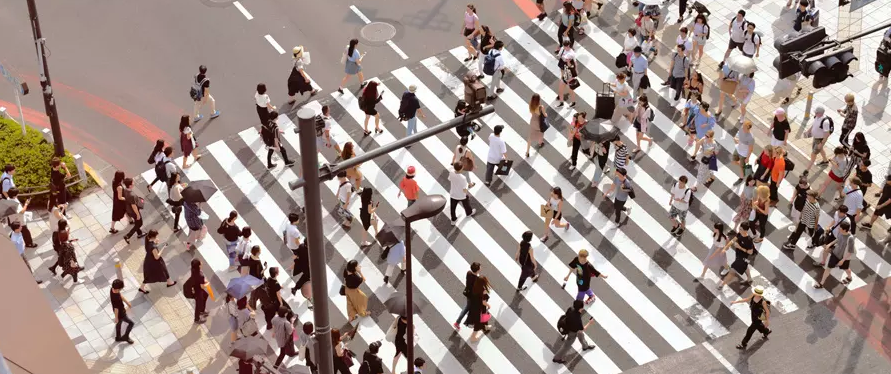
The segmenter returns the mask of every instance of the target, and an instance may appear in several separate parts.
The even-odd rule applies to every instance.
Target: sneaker
[[[295,161],[287,161],[289,162],[285,162],[285,166],[287,167],[291,167],[291,166],[295,165]]]
[[[211,119],[216,118],[220,116],[220,112],[221,111],[217,110],[210,116]]]
[[[389,278],[389,276],[384,276],[383,281],[384,284],[388,284]]]
[[[576,166],[575,168],[575,165],[571,165],[571,163],[568,167],[569,170],[571,171],[575,170]]]
[[[200,115],[199,113],[199,115],[193,118],[193,122],[198,122],[203,119],[203,115]]]
[[[494,91],[498,94],[505,92],[504,91],[506,90],[502,88],[499,88]]]
[[[474,208],[468,216],[468,217],[473,216],[476,214],[477,210]]]
[[[267,165],[267,169],[272,169],[276,167],[278,165],[274,163]]]
[[[457,224],[457,220],[452,220],[451,222],[452,226],[456,226]]]
[[[674,235],[680,227],[681,226],[676,226],[674,227],[670,230],[670,232],[673,236]]]
[[[453,323],[453,327],[457,330],[460,331],[460,326],[458,322],[454,322],[456,323]]]
[[[141,238],[140,239],[146,236],[147,234],[147,232],[144,232],[140,234],[137,234],[137,238]]]
[[[783,249],[788,250],[794,250],[796,246],[794,244],[790,243],[784,243],[782,247]]]
[[[867,222],[863,222],[862,224],[861,222],[861,227],[868,229],[872,228],[872,224]]]
[[[625,213],[626,215],[630,215],[631,209],[630,205],[629,207],[625,207],[624,210],[625,208]]]

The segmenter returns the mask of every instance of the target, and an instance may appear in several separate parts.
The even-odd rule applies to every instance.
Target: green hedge
[[[54,145],[45,141],[41,132],[33,128],[26,126],[26,133],[23,137],[21,130],[21,125],[9,119],[0,119],[0,170],[7,164],[13,164],[16,168],[14,179],[16,186],[22,193],[48,191],[50,180],[50,161],[54,155]],[[37,195],[32,197],[31,207],[38,208],[47,208],[49,193]],[[66,151],[66,155],[63,159],[75,181],[78,174],[77,167],[71,154]],[[71,197],[76,197],[86,188],[80,184],[75,184],[67,189]]]

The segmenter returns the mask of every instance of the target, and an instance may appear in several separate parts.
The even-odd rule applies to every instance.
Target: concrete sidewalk
[[[146,296],[136,291],[141,280],[141,269],[145,254],[143,245],[136,238],[129,247],[121,238],[128,227],[117,226],[121,233],[113,235],[108,233],[111,216],[111,193],[97,188],[83,194],[80,199],[71,203],[69,209],[70,225],[78,260],[86,269],[80,275],[80,282],[74,285],[70,278],[61,279],[48,272],[48,265],[55,261],[56,254],[52,249],[46,216],[28,224],[39,246],[35,254],[27,253],[36,277],[45,281],[41,286],[61,323],[89,368],[98,373],[176,373],[201,372],[208,373],[235,372],[228,357],[228,324],[224,321],[206,325],[193,324],[194,304],[182,296],[182,285],[189,275],[189,263],[193,258],[176,239],[164,254],[171,276],[180,283],[168,289],[160,284],[149,286],[150,294]],[[114,318],[109,302],[110,282],[116,278],[115,258],[120,260],[126,286],[123,294],[133,305],[130,314],[136,325],[130,334],[136,344],[114,342]],[[163,224],[159,215],[146,209],[144,230],[158,229],[163,241],[172,236],[170,225]],[[208,312],[218,309],[222,301],[208,302]],[[223,294],[222,284],[214,284],[214,289]]]

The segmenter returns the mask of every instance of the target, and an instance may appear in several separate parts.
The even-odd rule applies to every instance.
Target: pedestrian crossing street
[[[425,305],[415,318],[419,356],[428,358],[428,367],[440,373],[617,373],[737,331],[752,322],[747,305],[730,303],[752,292],[735,283],[718,290],[719,276],[710,270],[700,284],[695,282],[711,243],[712,224],[719,221],[731,228],[738,197],[736,166],[732,165],[734,123],[724,123],[715,128],[720,165],[711,188],[696,193],[687,218],[687,230],[680,240],[670,236],[668,214],[669,189],[680,174],[695,180],[695,164],[689,162],[686,134],[676,126],[683,104],[672,101],[667,90],[651,90],[648,94],[658,110],[650,132],[655,144],[643,150],[627,167],[638,193],[627,221],[618,227],[612,220],[612,204],[601,196],[609,179],[591,188],[594,164],[583,158],[574,172],[568,169],[567,127],[575,110],[588,112],[593,122],[593,105],[602,84],[614,80],[613,60],[622,48],[614,38],[591,23],[576,47],[580,84],[576,108],[556,108],[555,87],[560,79],[554,54],[557,26],[548,19],[510,28],[496,35],[506,43],[503,54],[511,73],[504,78],[505,90],[494,103],[497,111],[479,121],[484,128],[468,145],[481,165],[488,151],[486,140],[494,126],[501,125],[514,171],[487,187],[482,182],[484,170],[474,170],[471,197],[477,214],[452,226],[446,214],[413,224],[414,295]],[[292,257],[281,241],[287,214],[304,205],[302,192],[289,190],[286,183],[297,178],[298,167],[267,170],[258,128],[251,127],[230,138],[207,146],[200,161],[183,171],[187,181],[210,180],[221,190],[201,207],[211,217],[206,223],[212,234],[197,249],[224,284],[236,273],[229,272],[223,241],[213,232],[232,209],[239,212],[238,226],[249,225],[269,267],[289,268]],[[378,108],[385,133],[362,137],[364,114],[358,108],[354,90],[305,104],[311,106],[329,105],[335,122],[331,135],[338,143],[353,142],[359,155],[404,136],[406,124],[396,121],[400,95],[412,84],[428,118],[418,120],[418,131],[452,118],[454,103],[464,94],[460,78],[468,71],[476,71],[476,62],[462,63],[467,51],[461,46],[375,78],[385,93]],[[821,271],[812,264],[805,240],[794,252],[779,249],[790,233],[789,203],[794,188],[786,182],[780,188],[780,202],[770,216],[768,234],[752,267],[753,285],[763,285],[776,313],[787,314],[832,297],[840,288],[857,289],[874,279],[891,276],[891,266],[874,240],[859,233],[853,283],[840,285],[843,273],[834,271],[824,290],[812,288]],[[355,259],[362,265],[371,316],[359,321],[359,333],[349,346],[360,356],[370,342],[382,340],[395,317],[384,312],[383,301],[405,286],[401,274],[385,285],[379,245],[361,249],[361,223],[345,232],[331,215],[336,199],[337,181],[330,181],[322,191],[329,296],[315,296],[331,305],[333,327],[346,326],[346,300],[338,294],[345,262]],[[407,202],[398,196],[398,184],[409,165],[417,169],[416,179],[424,193],[448,195],[448,169],[458,137],[450,131],[363,165],[364,186],[374,188],[380,222],[397,222]],[[596,268],[610,277],[591,282],[598,300],[586,309],[596,322],[586,333],[598,348],[582,354],[579,342],[573,345],[580,358],[561,365],[550,362],[560,342],[555,322],[572,303],[576,287],[561,288],[569,262],[580,249],[587,249]],[[565,199],[563,217],[571,224],[567,230],[554,229],[548,243],[532,242],[543,277],[526,291],[514,292],[521,270],[514,259],[521,233],[528,230],[544,235],[539,209],[554,185],[562,188]],[[469,343],[470,327],[456,332],[452,326],[464,304],[464,276],[472,262],[479,262],[493,286],[490,295],[493,331],[477,343]],[[524,158],[530,119],[527,100],[536,92],[551,105],[547,109],[553,127],[545,133],[546,146]],[[303,321],[313,320],[304,298],[286,293],[294,284],[288,269],[279,275],[287,299]],[[288,153],[299,155],[299,135],[292,132],[293,120],[284,113],[279,119]],[[624,143],[633,148],[634,128],[625,120],[600,125],[620,127]],[[149,202],[163,210],[166,191],[158,184]],[[393,344],[383,344],[380,355],[392,372]],[[665,74],[654,66],[649,75],[656,88]],[[319,161],[333,162],[335,155],[331,149],[323,149]],[[830,222],[830,204],[823,204],[822,223]],[[358,217],[359,205],[355,198],[350,210]],[[141,175],[150,182],[155,172],[150,169]],[[400,373],[406,368],[404,358],[397,365]],[[275,348],[270,331],[264,334]]]

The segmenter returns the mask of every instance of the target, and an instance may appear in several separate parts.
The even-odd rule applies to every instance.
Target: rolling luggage
[[[615,96],[608,83],[603,83],[603,91],[598,93],[596,98],[594,118],[608,120],[612,118],[616,107]]]

